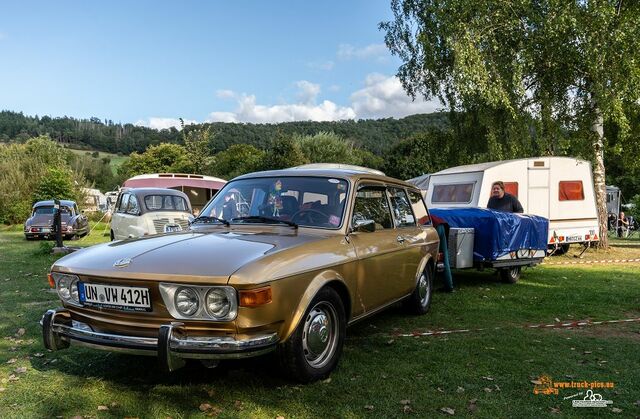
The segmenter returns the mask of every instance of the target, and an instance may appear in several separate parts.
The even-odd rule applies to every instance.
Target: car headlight
[[[225,290],[218,288],[213,288],[207,293],[206,298],[206,308],[211,316],[219,318],[223,318],[228,315],[231,308],[231,302]]]
[[[191,288],[183,287],[178,290],[175,295],[175,306],[179,313],[185,316],[191,316],[197,312],[200,304],[199,300],[198,295],[195,290]]]
[[[175,319],[196,320],[229,321],[236,319],[238,308],[238,299],[236,291],[232,286],[207,286],[160,283],[159,288],[162,297],[168,311]]]
[[[55,282],[57,292],[60,298],[65,302],[77,305],[79,305],[79,301],[78,284],[79,279],[76,275],[64,274],[54,272],[51,274]]]

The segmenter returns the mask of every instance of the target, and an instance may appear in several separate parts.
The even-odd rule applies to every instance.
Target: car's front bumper
[[[170,371],[177,369],[184,365],[184,359],[199,359],[216,360],[257,356],[274,350],[278,342],[277,333],[270,333],[260,334],[243,339],[238,339],[228,336],[188,336],[183,323],[175,322],[161,326],[157,338],[102,333],[93,331],[89,325],[72,320],[69,311],[61,308],[45,312],[40,323],[42,327],[44,346],[53,351],[67,348],[71,343],[97,349],[141,355],[158,356],[162,364]]]

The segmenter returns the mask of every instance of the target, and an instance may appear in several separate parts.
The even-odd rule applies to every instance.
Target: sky
[[[159,129],[177,125],[179,117],[189,122],[237,122],[270,123],[304,120],[320,121],[398,117],[438,110],[441,106],[435,102],[408,98],[395,75],[401,63],[384,45],[384,33],[378,30],[378,23],[392,18],[389,0],[309,1],[134,1],[82,2],[78,1],[16,2],[0,0],[0,110],[23,111],[27,115],[71,116],[77,118],[95,117],[125,123],[134,123]]]

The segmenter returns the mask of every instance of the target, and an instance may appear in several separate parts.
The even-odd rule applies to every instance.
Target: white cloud
[[[235,99],[237,103],[236,109],[231,112],[210,112],[207,122],[229,122],[270,123],[300,121],[330,121],[352,119],[371,119],[393,117],[399,118],[418,113],[427,113],[435,111],[442,106],[438,101],[428,101],[418,98],[414,101],[405,93],[399,80],[394,76],[387,76],[379,74],[371,74],[366,77],[364,87],[350,94],[350,104],[346,106],[341,106],[329,100],[323,100],[317,104],[321,89],[320,85],[303,80],[295,83],[298,90],[296,103],[289,103],[274,105],[263,105],[258,103],[255,95],[245,93],[241,94],[226,90],[222,97]],[[331,91],[339,90],[339,86],[330,86]]]
[[[439,101],[434,100],[430,101],[426,101],[418,96],[414,101],[405,92],[398,78],[394,76],[386,76],[379,74],[369,74],[365,80],[365,87],[351,94],[350,98],[352,107],[359,119],[393,117],[398,118],[414,114],[434,112],[442,106]]]
[[[210,122],[235,122],[268,123],[302,121],[310,120],[315,121],[325,121],[349,119],[355,118],[355,112],[349,107],[341,107],[330,101],[326,100],[319,104],[307,103],[286,104],[269,106],[256,104],[256,96],[243,94],[238,101],[238,107],[236,111],[232,113],[226,112],[212,112],[209,117]]]
[[[158,130],[167,129],[174,127],[180,130],[181,128],[180,120],[177,118],[167,118],[155,117],[151,117],[146,120],[139,120],[134,124],[140,126],[144,126]],[[184,119],[184,124],[186,125],[197,124],[197,121]]]
[[[357,47],[350,44],[340,44],[338,47],[337,56],[341,59],[345,60],[356,59],[364,60],[365,59],[372,59],[383,60],[389,58],[389,52],[387,49],[385,44],[372,44],[362,47]]]
[[[299,92],[297,96],[300,102],[306,104],[314,104],[318,95],[321,92],[320,85],[309,82],[305,80],[302,80],[295,83],[299,90]]]

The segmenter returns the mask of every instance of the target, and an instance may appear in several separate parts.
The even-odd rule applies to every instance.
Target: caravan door
[[[528,192],[526,213],[549,218],[550,198],[549,192],[550,182],[550,172],[548,159],[540,159],[530,160],[528,164]]]

